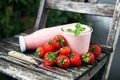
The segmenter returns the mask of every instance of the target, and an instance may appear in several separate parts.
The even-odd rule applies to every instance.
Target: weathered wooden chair
[[[78,67],[71,67],[65,70],[58,68],[57,67],[58,72],[57,72],[53,70],[50,71],[42,68],[38,68],[32,65],[21,63],[23,62],[16,61],[12,59],[10,58],[12,57],[7,56],[8,51],[13,50],[21,52],[20,51],[20,50],[18,42],[18,36],[21,35],[26,35],[32,32],[32,30],[29,30],[25,32],[15,36],[8,39],[6,39],[0,42],[0,72],[10,76],[14,78],[24,80],[24,79],[31,80],[37,80],[41,79],[46,80],[88,80],[92,78],[103,66],[105,66],[103,78],[102,78],[103,80],[107,79],[107,75],[108,75],[111,63],[112,58],[115,52],[116,44],[118,39],[120,24],[119,25],[120,13],[120,1],[118,0],[117,1],[115,7],[115,9],[113,5],[105,4],[96,4],[97,0],[78,0],[81,2],[74,2],[70,0],[41,0],[40,3],[40,5],[37,17],[34,28],[34,30],[37,30],[41,28],[45,28],[45,26],[47,19],[47,15],[49,14],[49,10],[51,9],[55,9],[64,11],[77,12],[75,13],[89,14],[93,15],[106,16],[113,17],[113,22],[111,26],[110,25],[110,30],[107,39],[106,44],[101,44],[102,49],[103,51],[100,57],[97,58],[94,64],[90,65],[85,65]],[[35,58],[37,57],[33,54],[29,54],[28,55],[33,57]],[[31,51],[29,51],[29,53],[33,52]]]

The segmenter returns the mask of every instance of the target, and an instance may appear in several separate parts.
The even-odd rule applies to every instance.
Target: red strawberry
[[[70,65],[70,60],[67,56],[63,55],[59,55],[56,60],[57,65],[59,66],[57,67],[64,68],[68,68]]]
[[[59,49],[61,50],[59,50],[61,55],[65,55],[68,56],[71,52],[71,51],[70,47],[66,46],[63,47]]]
[[[97,44],[92,44],[91,46],[90,44],[89,52],[90,52],[94,53],[95,57],[98,57],[101,53],[101,47]]]
[[[49,41],[49,42],[43,45],[44,53],[51,52],[55,51],[54,50],[54,48],[52,44],[52,41]]]
[[[56,57],[54,53],[53,52],[49,52],[44,55],[44,60],[45,64],[51,66],[49,65],[53,65],[56,61]]]
[[[82,63],[80,55],[76,52],[74,52],[69,55],[71,63],[73,66],[80,66]]]
[[[95,57],[93,53],[89,52],[85,53],[84,53],[81,58],[82,58],[82,61],[87,64],[91,64],[95,61]]]
[[[36,49],[36,53],[39,57],[43,57],[44,56],[44,52],[43,47],[39,47]]]
[[[54,48],[57,50],[63,46],[65,46],[67,43],[66,38],[65,40],[64,36],[60,35],[58,35],[54,36],[54,38],[52,40]]]

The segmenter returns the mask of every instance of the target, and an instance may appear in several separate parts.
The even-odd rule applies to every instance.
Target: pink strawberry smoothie
[[[73,24],[69,24],[57,26],[48,28],[44,28],[34,32],[28,35],[24,36],[19,36],[19,42],[21,51],[23,52],[29,49],[35,49],[39,47],[40,46],[41,46],[51,40],[52,40],[52,39],[55,35],[59,34],[63,35],[66,39],[68,43],[68,44],[72,50],[77,52],[81,54],[88,51],[90,40],[92,29],[89,27],[84,25],[86,29],[78,36],[74,36],[74,35],[65,31],[67,28],[68,27],[75,27],[76,23],[71,23]]]
[[[81,32],[78,36],[75,36],[75,34],[68,32],[67,33],[67,29],[71,28],[72,29],[74,30],[75,28],[75,26],[71,26],[63,28],[63,36],[67,39],[68,45],[68,47],[69,45],[72,50],[73,51],[78,52],[80,54],[84,54],[82,53],[88,52],[90,42],[91,36],[92,30],[93,32],[92,28],[86,25],[81,24],[83,25],[81,26],[85,28],[85,30]]]

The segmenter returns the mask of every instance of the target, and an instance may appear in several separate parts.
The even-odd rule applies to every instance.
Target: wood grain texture
[[[60,80],[58,79],[53,77],[40,73],[36,73],[36,72],[31,70],[19,65],[13,64],[15,63],[11,63],[8,61],[6,61],[2,59],[0,59],[0,72],[4,73],[5,74],[10,76],[19,80],[54,80],[52,79],[56,80]]]
[[[120,1],[118,1],[117,0],[116,5],[114,12],[112,24],[109,32],[106,44],[106,46],[113,47],[113,45],[116,39],[117,40],[118,39],[120,27]]]
[[[86,14],[91,14],[105,16],[112,16],[114,11],[114,6],[113,5],[105,4],[94,4],[90,3],[76,2],[69,1],[59,0],[47,0],[46,3],[46,7],[49,8],[61,10],[65,11],[69,11],[74,12]]]

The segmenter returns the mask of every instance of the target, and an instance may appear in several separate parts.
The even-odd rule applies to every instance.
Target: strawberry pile
[[[99,45],[95,44],[90,45],[89,51],[81,55],[76,52],[72,51],[71,50],[69,46],[67,45],[67,41],[64,36],[60,35],[56,35],[56,37],[55,35],[51,41],[49,41],[42,46],[41,46],[36,49],[36,52],[37,56],[40,56],[38,57],[43,58],[45,64],[50,66],[55,65],[56,65],[61,68],[68,68],[70,65],[75,66],[79,66],[83,64],[81,63],[90,64],[94,63],[96,57],[100,57],[99,56],[101,53],[101,49]]]

